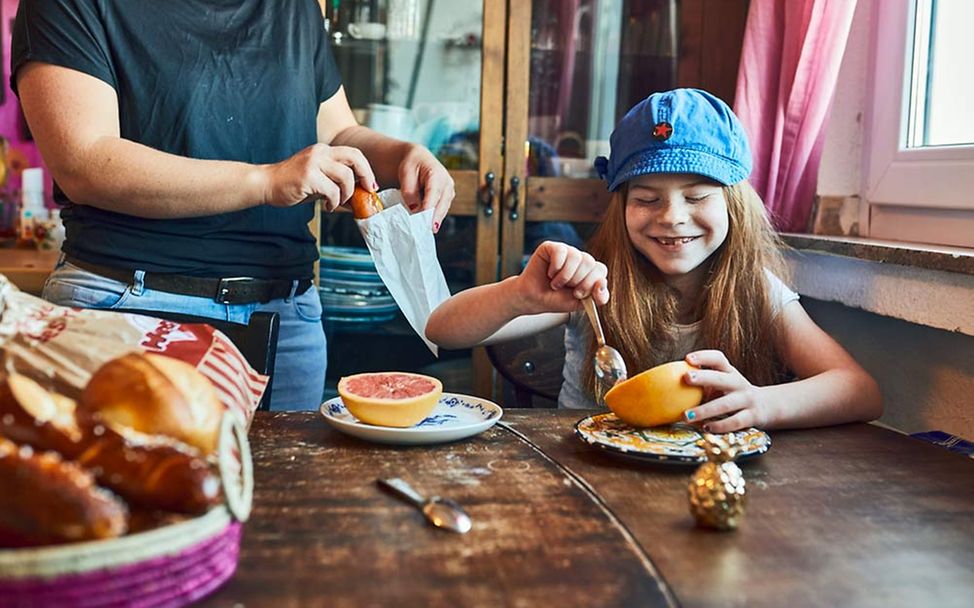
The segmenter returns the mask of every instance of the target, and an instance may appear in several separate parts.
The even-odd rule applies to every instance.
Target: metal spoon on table
[[[471,519],[461,506],[452,500],[435,496],[427,499],[414,490],[407,482],[398,478],[376,479],[379,485],[390,490],[395,494],[419,509],[432,524],[437,527],[462,534],[468,532],[472,526]]]
[[[620,353],[613,347],[606,345],[604,335],[595,304],[591,297],[586,297],[583,301],[585,309],[593,328],[598,346],[594,356],[594,367],[596,375],[599,379],[607,383],[609,389],[618,382],[627,379],[627,371],[625,363]]]

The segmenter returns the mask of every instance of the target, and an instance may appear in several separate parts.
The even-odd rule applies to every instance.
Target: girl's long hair
[[[695,309],[702,320],[698,343],[701,348],[722,350],[733,366],[755,385],[764,385],[780,381],[784,374],[776,348],[778,328],[775,322],[766,269],[783,278],[784,265],[780,249],[782,245],[769,221],[761,199],[746,181],[735,185],[722,187],[729,213],[729,230],[725,241],[704,263],[710,266]],[[672,328],[675,323],[679,294],[665,283],[663,274],[631,244],[626,227],[625,210],[628,188],[624,185],[611,198],[605,219],[589,243],[589,252],[608,267],[609,302],[602,309],[601,319],[607,343],[617,348],[625,359],[630,376],[682,355],[673,352]],[[596,385],[591,363],[596,345],[593,337],[590,343],[586,372],[583,377],[590,394],[596,394]]]

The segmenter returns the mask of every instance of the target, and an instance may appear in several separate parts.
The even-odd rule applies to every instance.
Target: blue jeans
[[[300,295],[294,295],[295,281],[291,296],[264,303],[242,304],[222,304],[211,298],[188,296],[144,288],[144,271],[134,270],[131,285],[92,273],[66,262],[62,256],[43,288],[43,298],[57,305],[85,308],[121,310],[130,309],[179,313],[247,324],[253,311],[277,312],[281,319],[271,398],[272,410],[316,410],[322,402],[327,359],[325,337],[321,323],[322,308],[317,290],[313,286]]]

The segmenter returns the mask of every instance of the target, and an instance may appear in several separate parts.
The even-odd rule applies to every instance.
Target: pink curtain
[[[735,100],[735,110],[750,138],[755,166],[750,181],[762,196],[776,226],[781,231],[806,232],[815,193],[822,146],[828,123],[828,113],[857,0],[751,0],[744,39]]]

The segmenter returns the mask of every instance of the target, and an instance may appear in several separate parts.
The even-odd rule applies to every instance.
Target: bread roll
[[[64,461],[60,456],[52,452],[38,453],[26,446],[20,446],[0,436],[0,528],[13,532],[12,536],[27,544],[40,544],[113,538],[125,533],[127,525],[127,510],[124,504],[108,492],[96,486],[91,475],[76,464]]]
[[[83,435],[75,419],[75,402],[69,398],[49,392],[30,378],[17,374],[11,374],[0,383],[0,435],[18,443],[30,445],[40,450],[53,450],[67,457],[81,449],[80,443]]]
[[[0,383],[0,435],[17,443],[29,445],[38,450],[53,450],[66,459],[75,461],[94,474],[100,484],[113,490],[133,505],[188,514],[203,513],[220,501],[220,482],[211,465],[200,456],[197,449],[174,439],[127,432],[99,422],[78,423],[75,417],[75,403],[68,398],[48,392],[30,378],[13,374]]]
[[[117,429],[128,428],[149,435],[163,434],[194,446],[207,455],[215,452],[222,417],[225,411],[210,381],[191,365],[173,358],[151,354],[130,353],[106,363],[94,373],[79,399],[78,417],[82,424],[102,423]]]
[[[366,219],[383,210],[384,206],[376,193],[368,191],[356,185],[350,201],[353,214],[356,219]]]

